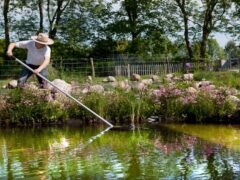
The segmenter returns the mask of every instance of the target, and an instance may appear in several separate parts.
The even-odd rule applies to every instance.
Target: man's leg
[[[29,70],[27,68],[23,67],[22,72],[21,71],[20,76],[18,80],[18,85],[20,88],[24,87],[24,85],[27,80],[33,73]]]
[[[37,77],[37,78],[41,88],[46,88],[47,86],[47,82],[38,76]],[[47,68],[44,69],[39,73],[46,78],[48,77],[48,75]]]

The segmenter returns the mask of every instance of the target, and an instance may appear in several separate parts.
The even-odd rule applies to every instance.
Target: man
[[[7,54],[9,57],[13,56],[13,52],[12,52],[15,47],[27,49],[27,55],[26,64],[33,69],[35,74],[39,74],[39,73],[43,76],[47,78],[48,73],[46,68],[50,61],[51,50],[49,46],[47,45],[50,45],[54,43],[54,41],[48,37],[49,36],[43,33],[40,33],[36,36],[32,36],[31,39],[33,40],[22,41],[14,43],[10,43],[8,47]],[[28,78],[34,73],[24,67],[22,71],[18,80],[18,85],[19,87],[23,87]],[[46,87],[46,83],[43,79],[38,76],[37,75],[38,81],[39,83],[42,88]]]

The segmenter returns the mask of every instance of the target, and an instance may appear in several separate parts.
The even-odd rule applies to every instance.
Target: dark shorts
[[[33,74],[33,72],[24,67],[23,67],[22,71],[20,75],[20,78],[18,80],[18,85],[21,87],[23,87],[28,78]],[[47,82],[38,76],[37,77],[38,81],[41,87],[45,87]],[[45,69],[44,69],[39,73],[43,76],[47,78],[48,74],[46,67]],[[36,69],[40,66],[30,64],[26,64],[33,69]]]

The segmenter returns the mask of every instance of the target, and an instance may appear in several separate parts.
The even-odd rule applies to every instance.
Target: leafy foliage
[[[58,104],[51,104],[45,101],[38,93],[34,93],[31,91],[16,89],[11,92],[6,98],[7,98],[5,106],[0,109],[1,112],[0,119],[5,119],[5,123],[22,125],[26,125],[26,126],[30,125],[41,124],[55,124],[67,120],[67,115],[66,111],[64,111],[63,107]]]

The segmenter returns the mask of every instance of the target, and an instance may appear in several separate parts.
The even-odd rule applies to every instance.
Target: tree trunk
[[[49,24],[50,22],[49,27],[49,37],[53,39],[55,39],[57,32],[58,26],[59,28],[59,23],[61,19],[61,16],[64,11],[69,4],[70,2],[70,0],[67,1],[65,5],[63,5],[64,1],[65,0],[57,0],[57,8],[52,18],[50,18],[49,5],[50,7],[50,0],[48,0],[48,12]]]
[[[188,23],[187,17],[184,17],[184,25],[185,29],[184,33],[186,46],[188,51],[189,58],[190,62],[193,56],[193,53],[191,45],[189,40],[189,36]]]
[[[7,59],[6,53],[8,46],[10,42],[9,29],[9,21],[8,16],[9,8],[9,4],[10,0],[4,0],[3,14],[4,18],[4,25],[5,41],[5,48],[3,49],[5,49],[4,53],[5,51],[4,56],[5,58],[3,59]]]
[[[131,53],[136,53],[138,49],[138,37],[140,33],[139,31],[138,33],[137,26],[138,12],[137,10],[139,5],[137,1],[127,1],[125,0],[124,4],[125,10],[127,14],[128,18],[128,22],[130,27],[130,31],[132,40],[131,47],[130,49]]]
[[[200,58],[204,60],[205,60],[206,56],[207,43],[209,35],[207,30],[206,27],[203,27],[203,33],[201,42],[200,51]]]
[[[189,58],[189,60],[191,60],[193,56],[193,53],[191,45],[189,40],[189,36],[188,17],[186,10],[185,11],[186,4],[185,0],[176,0],[176,2],[181,11],[181,12],[183,16],[184,26],[184,36],[187,49]]]
[[[43,32],[43,19],[44,21],[43,10],[44,4],[43,0],[38,0],[39,15],[40,17],[39,28],[38,33]]]
[[[206,56],[207,43],[209,35],[211,32],[214,26],[213,23],[213,12],[218,2],[218,0],[213,0],[207,3],[207,8],[204,15],[204,21],[202,29],[202,37],[200,49],[200,58],[202,58],[205,62]]]

